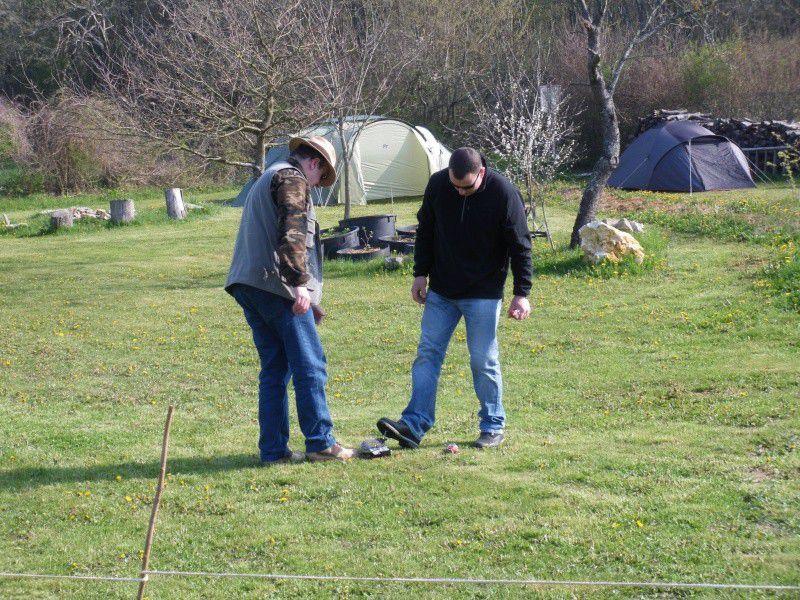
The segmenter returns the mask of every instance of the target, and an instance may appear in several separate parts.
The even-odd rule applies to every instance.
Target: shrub
[[[137,122],[132,116],[124,113],[112,100],[99,96],[78,96],[63,92],[53,98],[42,102],[33,107],[28,123],[28,136],[31,142],[31,164],[39,174],[47,191],[61,193],[84,191],[99,188],[114,188],[133,185],[153,185],[186,187],[210,180],[229,179],[232,169],[226,166],[204,165],[201,160],[159,147],[138,134]]]
[[[722,45],[709,45],[698,47],[690,50],[683,55],[681,63],[681,72],[686,102],[691,106],[706,107],[710,105],[713,99],[717,98],[730,88],[733,77],[733,71],[727,47]]]
[[[14,163],[9,163],[5,166],[0,166],[0,196],[23,196],[44,191],[44,180],[42,174],[27,167],[18,165]]]
[[[7,100],[0,98],[0,164],[12,162],[19,163],[24,161],[30,153],[30,146],[26,136],[26,116],[17,106]]]

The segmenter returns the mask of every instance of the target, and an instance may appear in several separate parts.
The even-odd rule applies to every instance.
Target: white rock
[[[594,264],[598,264],[604,260],[608,260],[612,262],[619,262],[623,256],[632,253],[636,262],[642,264],[645,255],[642,247],[633,236],[601,221],[594,221],[582,227],[578,232],[581,239],[581,247],[584,252],[584,259]]]
[[[644,227],[641,223],[624,218],[618,220],[608,218],[610,219],[604,219],[602,222],[624,232],[631,233],[641,233],[644,231]]]

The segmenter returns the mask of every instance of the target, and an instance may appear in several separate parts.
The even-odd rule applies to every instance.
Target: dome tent
[[[755,187],[744,155],[739,147],[725,137],[716,135],[708,129],[689,121],[671,121],[646,131],[636,138],[621,155],[619,164],[608,181],[609,186],[625,189],[676,192],[694,192]]]
[[[365,124],[363,118],[350,119],[345,123],[344,134],[348,142],[357,136],[348,168],[351,200],[353,204],[363,204],[375,200],[422,195],[431,175],[447,166],[451,152],[443,145],[425,128],[394,119],[375,117]],[[331,120],[298,133],[302,136],[321,135],[332,143],[337,153],[337,182],[330,188],[315,188],[312,193],[315,203],[324,205],[344,202],[343,161],[342,144],[336,123]],[[289,155],[288,146],[284,144],[271,148],[265,159],[265,168]],[[254,182],[254,177],[247,184],[233,203],[234,206],[243,206],[248,193]]]

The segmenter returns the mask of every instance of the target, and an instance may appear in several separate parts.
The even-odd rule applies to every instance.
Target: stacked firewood
[[[664,122],[680,120],[686,120],[693,121],[719,135],[725,136],[742,148],[771,147],[785,145],[791,145],[800,147],[800,123],[783,121],[764,121],[756,122],[743,119],[727,118],[721,118],[702,113],[692,113],[682,110],[669,110],[661,109],[644,118],[640,118],[636,136],[649,129]]]

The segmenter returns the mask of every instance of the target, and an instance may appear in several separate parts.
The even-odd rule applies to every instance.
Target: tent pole
[[[690,196],[693,192],[692,183],[692,162],[691,145],[692,139],[691,141],[691,137],[688,141],[688,147],[689,161],[688,159],[689,167],[689,190]]]

